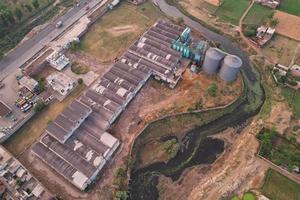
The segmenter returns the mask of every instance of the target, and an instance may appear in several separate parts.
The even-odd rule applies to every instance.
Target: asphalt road
[[[39,52],[50,42],[56,38],[83,16],[88,13],[91,9],[103,1],[104,0],[80,0],[80,7],[75,7],[71,9],[64,15],[58,18],[53,22],[45,27],[44,29],[34,36],[26,41],[22,44],[11,51],[0,61],[0,81],[4,78],[11,72],[22,66],[31,58]],[[63,21],[63,26],[59,28],[54,27],[58,21]],[[85,10],[88,5],[90,8],[89,10]]]

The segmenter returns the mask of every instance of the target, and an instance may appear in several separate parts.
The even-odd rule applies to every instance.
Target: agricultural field
[[[300,17],[280,11],[276,11],[274,17],[278,19],[279,20],[279,24],[276,27],[276,32],[287,37],[300,41]]]
[[[264,184],[262,188],[262,194],[271,199],[278,200],[288,200],[286,199],[293,200],[300,200],[300,196],[299,194],[300,188],[300,184],[297,183],[293,181],[279,173],[271,169],[269,169],[266,176]]]
[[[265,23],[268,17],[272,16],[272,15],[274,12],[275,11],[265,6],[260,5],[255,3],[251,8],[245,18],[243,22],[244,24],[248,24],[252,25],[259,26]]]
[[[44,132],[43,132],[49,123],[59,115],[65,107],[69,105],[76,97],[78,97],[85,88],[85,85],[79,85],[68,97],[61,102],[55,101],[53,102],[43,110],[35,115],[27,122],[13,135],[3,144],[5,148],[15,156],[19,155],[27,148],[37,140]]]
[[[223,21],[231,23],[235,25],[238,25],[239,21],[245,10],[249,4],[249,1],[245,0],[224,0],[222,4],[219,7],[216,12],[216,15]]]
[[[232,197],[230,200],[256,200],[257,199],[255,194],[251,192],[245,192],[243,195],[243,197],[241,199],[237,196]]]
[[[261,143],[261,148],[258,154],[268,159],[277,165],[284,167],[290,170],[291,171],[292,170],[294,166],[300,166],[300,148],[299,144],[296,143],[296,141],[295,137],[289,137],[291,138],[287,139],[284,137],[279,135],[275,130],[263,129],[257,136]]]
[[[288,88],[283,88],[282,91],[282,93],[289,105],[292,107],[294,115],[298,118],[300,117],[300,91],[298,90],[296,91],[292,89]]]
[[[288,66],[293,58],[295,54],[295,50],[299,44],[300,43],[294,40],[278,34],[275,34],[271,41],[265,46],[262,50],[263,55],[267,57],[268,59],[273,60],[274,63],[279,63]]]
[[[279,10],[280,10],[284,12],[286,12],[290,14],[300,16],[300,0],[284,0],[280,2]]]
[[[90,30],[83,38],[80,44],[80,51],[85,53],[90,56],[97,58],[101,62],[110,62],[115,59],[118,55],[122,54],[127,47],[140,35],[144,32],[152,25],[153,25],[158,18],[162,18],[161,12],[149,2],[146,3],[138,7],[132,5],[125,2],[118,7],[105,15],[97,22],[92,26]]]

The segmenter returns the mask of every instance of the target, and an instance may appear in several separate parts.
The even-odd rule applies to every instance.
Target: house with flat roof
[[[52,87],[53,90],[63,97],[62,99],[66,97],[76,86],[77,85],[75,80],[63,73],[59,72],[55,72],[51,74],[46,78],[48,84]]]
[[[46,60],[51,66],[59,71],[63,70],[66,67],[70,65],[71,65],[70,59],[68,58],[62,53],[55,51],[51,53],[46,59]]]

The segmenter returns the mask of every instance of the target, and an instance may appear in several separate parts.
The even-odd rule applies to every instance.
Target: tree
[[[32,8],[29,4],[25,4],[24,6],[27,10],[28,12],[32,12]]]
[[[2,50],[0,50],[0,61],[4,56],[4,54]]]
[[[32,4],[35,9],[38,9],[40,6],[39,1],[37,0],[32,0]]]
[[[127,191],[117,191],[116,194],[116,199],[121,200],[126,200],[130,197],[129,196]]]
[[[276,18],[272,19],[271,18],[270,25],[271,27],[275,27],[279,24],[279,20]]]
[[[81,78],[78,79],[78,83],[79,85],[83,84],[83,79]]]
[[[251,37],[256,35],[256,27],[252,25],[244,25],[243,28],[243,34],[247,37]]]
[[[22,19],[23,15],[22,11],[20,10],[22,9],[16,8],[14,12],[15,15],[19,21]]]
[[[46,106],[47,105],[43,102],[45,101],[39,100],[38,100],[34,108],[35,113],[36,112],[39,112],[43,110]]]
[[[210,84],[207,91],[210,96],[215,97],[216,97],[217,92],[218,88],[219,87],[215,84],[217,83],[213,83],[211,84]]]

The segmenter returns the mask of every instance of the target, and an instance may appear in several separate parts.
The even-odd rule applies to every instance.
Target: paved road
[[[87,13],[90,9],[94,7],[100,3],[105,0],[80,0],[80,7],[75,7],[71,9],[64,15],[55,20],[55,21],[47,26],[41,31],[37,34],[10,52],[9,52],[7,56],[3,58],[0,62],[0,80],[7,76],[11,72],[22,66],[31,58],[44,48],[47,44],[53,40],[62,33],[79,19]],[[64,25],[60,28],[56,28],[55,26],[58,21],[62,21]],[[88,10],[84,9],[88,6],[91,8]],[[84,3],[88,3],[85,6]]]

